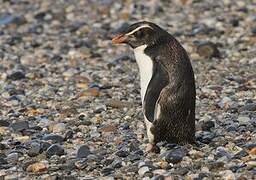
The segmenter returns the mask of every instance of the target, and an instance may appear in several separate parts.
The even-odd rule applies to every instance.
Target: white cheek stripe
[[[143,25],[141,26],[126,34],[126,35],[130,35],[143,28],[151,28],[151,29],[153,28],[148,25]]]

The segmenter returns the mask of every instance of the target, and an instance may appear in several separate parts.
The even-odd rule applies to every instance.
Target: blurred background
[[[145,0],[140,1],[128,0],[0,0],[0,178],[10,179],[33,178],[39,175],[43,178],[67,178],[80,179],[85,177],[92,178],[102,176],[131,179],[166,177],[175,178],[204,178],[252,179],[256,172],[255,166],[256,142],[255,136],[256,116],[256,0],[250,0]],[[195,72],[197,91],[196,136],[200,148],[161,144],[161,156],[145,156],[144,151],[146,141],[140,96],[138,69],[130,48],[126,46],[113,46],[111,42],[113,35],[130,24],[144,20],[150,21],[159,25],[178,39],[189,54]],[[173,153],[173,147],[177,148]]]

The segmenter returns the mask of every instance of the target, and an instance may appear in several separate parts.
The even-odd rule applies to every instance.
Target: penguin
[[[147,146],[146,151],[159,153],[160,149],[157,145],[157,143],[162,141],[184,145],[185,144],[193,144],[195,141],[195,104],[196,94],[194,72],[188,55],[186,51],[182,46],[171,34],[152,22],[142,21],[133,24],[126,28],[112,39],[112,44],[127,44],[133,49],[136,61],[139,68],[141,92],[141,97],[144,117],[149,143]]]

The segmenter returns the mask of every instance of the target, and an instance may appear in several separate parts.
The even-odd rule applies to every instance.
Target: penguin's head
[[[131,25],[125,29],[118,35],[113,38],[112,41],[115,44],[119,44],[124,43],[129,45],[134,49],[140,46],[146,45],[147,46],[151,46],[157,43],[159,43],[162,38],[167,32],[165,31],[155,24],[150,22],[144,21],[140,22],[138,22],[134,24]]]

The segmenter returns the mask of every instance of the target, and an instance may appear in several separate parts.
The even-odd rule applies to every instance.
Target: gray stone
[[[65,151],[63,147],[57,144],[54,144],[50,146],[46,151],[46,156],[49,158],[55,155],[60,156],[65,154]]]
[[[211,42],[203,42],[199,44],[198,44],[197,48],[197,52],[200,56],[208,58],[216,57],[220,57],[220,53],[218,49],[217,45]]]
[[[202,123],[201,127],[203,131],[210,131],[212,127],[213,128],[215,125],[216,124],[212,121],[206,121]]]
[[[27,121],[19,121],[14,123],[13,123],[10,125],[13,130],[17,132],[24,130],[29,128],[29,125]]]
[[[90,148],[86,145],[84,145],[80,146],[80,148],[78,150],[77,154],[77,158],[85,158],[90,154],[91,154]]]
[[[19,158],[19,154],[17,153],[11,153],[7,155],[6,159],[8,163],[13,164],[17,163]]]
[[[150,170],[148,166],[143,166],[138,170],[138,174],[142,177],[148,172],[150,172]]]
[[[250,118],[246,116],[239,116],[238,119],[237,119],[240,125],[245,125],[249,124],[250,120]]]
[[[26,78],[25,73],[22,71],[15,71],[13,72],[9,75],[8,75],[7,79],[14,80],[12,81],[20,80]]]
[[[0,126],[7,127],[11,124],[8,122],[9,121],[4,120],[0,120]]]
[[[36,142],[31,142],[33,143],[29,144],[28,155],[32,157],[35,156],[39,155],[41,151],[41,144]]]
[[[178,148],[171,150],[166,154],[165,159],[168,163],[172,163],[175,164],[181,161],[182,161],[183,157],[187,154],[187,151],[185,149],[181,148]]]
[[[62,136],[55,134],[46,134],[43,138],[43,140],[47,141],[51,141],[53,143],[61,143],[65,140],[64,139]]]

